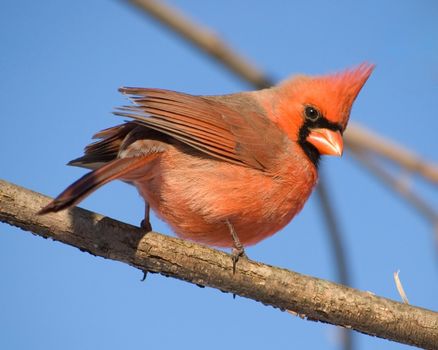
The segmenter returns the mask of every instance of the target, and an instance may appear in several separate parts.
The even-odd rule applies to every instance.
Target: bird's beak
[[[324,128],[318,128],[316,129],[310,129],[310,133],[306,140],[316,147],[321,155],[328,155],[341,156],[343,152],[343,140],[342,136],[340,132]]]

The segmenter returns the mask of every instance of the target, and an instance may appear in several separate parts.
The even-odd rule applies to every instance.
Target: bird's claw
[[[235,274],[236,270],[236,265],[240,258],[248,259],[248,258],[242,246],[239,248],[232,248],[232,255],[233,271],[233,275]]]
[[[144,282],[146,279],[148,272],[147,270],[143,270],[143,276],[141,280],[141,282]]]
[[[145,221],[147,220],[143,219],[140,224],[140,227],[146,231],[148,232],[152,231],[152,228],[150,223],[149,220]]]

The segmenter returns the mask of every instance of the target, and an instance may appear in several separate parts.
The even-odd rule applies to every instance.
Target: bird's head
[[[298,142],[309,157],[316,165],[320,155],[342,155],[343,149],[343,142],[342,135],[347,125],[352,105],[362,87],[375,67],[371,64],[365,63],[355,68],[329,75],[313,77],[305,76],[299,76],[281,83],[277,88],[279,98],[276,107],[276,121],[285,131],[292,140]]]

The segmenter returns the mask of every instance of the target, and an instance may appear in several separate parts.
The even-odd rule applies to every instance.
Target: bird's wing
[[[99,139],[99,140],[85,147],[84,151],[84,155],[78,158],[72,160],[67,164],[69,165],[82,167],[90,169],[95,169],[117,158],[120,149],[125,139],[134,129],[140,127],[134,123],[125,123],[101,131],[93,136],[94,139]]]
[[[284,133],[267,118],[252,107],[245,107],[245,103],[241,104],[241,110],[226,100],[222,101],[217,97],[207,97],[197,96],[161,89],[133,88],[124,87],[119,90],[123,93],[129,95],[133,105],[119,108],[114,114],[134,119],[140,124],[170,136],[213,157],[232,163],[263,170],[269,169],[270,163],[275,157],[285,139]],[[246,106],[251,105],[246,100]]]
[[[114,126],[96,133],[93,137],[97,141],[85,147],[84,155],[78,158],[71,160],[67,165],[77,166],[90,169],[96,169],[105,164],[117,158],[142,156],[147,155],[152,152],[164,151],[167,143],[167,136],[155,130],[145,128],[136,122],[128,122],[123,124]],[[136,150],[129,147],[132,143],[142,140],[142,147]]]

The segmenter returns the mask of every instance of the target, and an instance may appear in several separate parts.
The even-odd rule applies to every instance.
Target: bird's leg
[[[143,229],[148,232],[152,231],[152,227],[151,227],[149,215],[150,211],[150,207],[148,203],[149,202],[145,202],[145,210],[144,219],[141,221],[140,226]],[[144,282],[147,276],[148,272],[147,270],[143,270],[143,278],[140,280]]]
[[[145,203],[145,211],[144,218],[141,222],[140,227],[147,231],[147,232],[152,231],[152,227],[151,226],[149,217],[150,207],[148,203],[146,201]]]
[[[233,242],[232,254],[233,268],[233,274],[235,274],[236,269],[236,265],[240,257],[247,258],[246,254],[245,253],[244,248],[239,239],[233,225],[231,223],[227,218],[226,223],[229,229]]]

